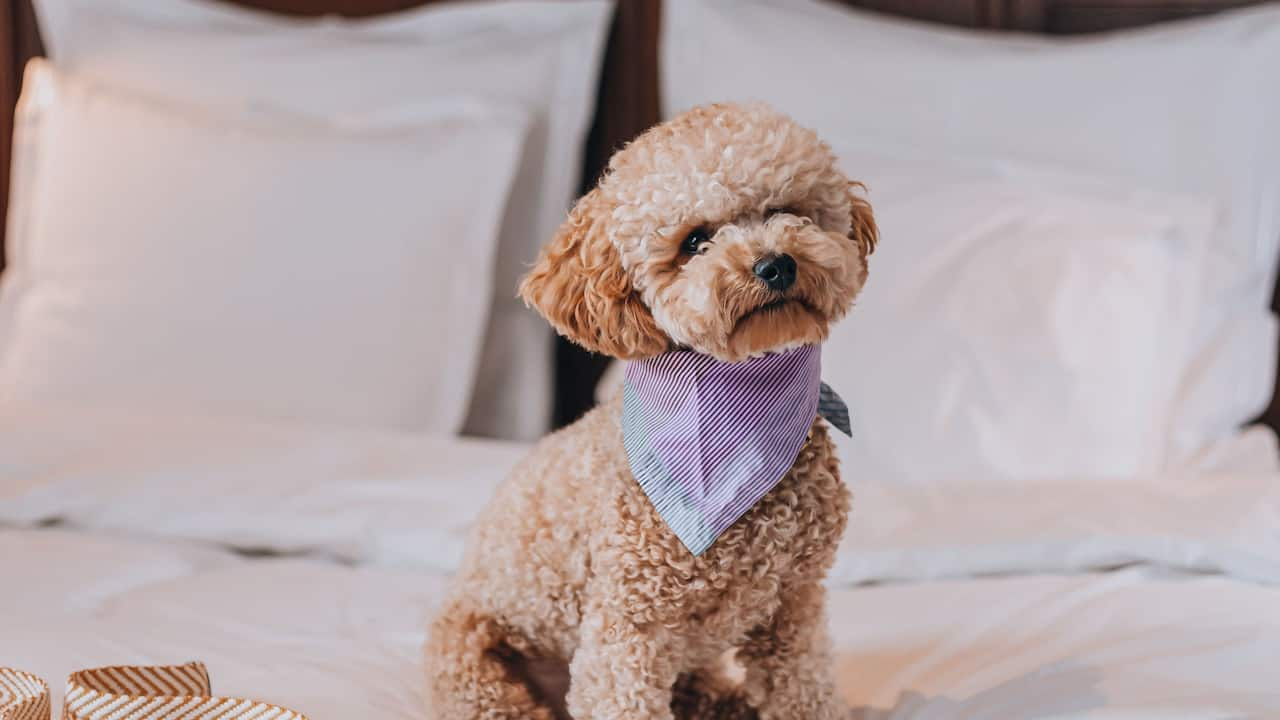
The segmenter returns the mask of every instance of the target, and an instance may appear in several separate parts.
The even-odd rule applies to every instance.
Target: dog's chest
[[[772,615],[786,589],[820,581],[830,564],[846,524],[850,503],[849,492],[839,478],[831,444],[824,427],[816,423],[792,468],[778,484],[717,539],[703,554],[694,558],[667,527],[642,495],[634,498],[638,525],[652,529],[633,551],[645,559],[643,573],[656,573],[662,580],[652,586],[659,592],[647,609],[669,620],[694,621],[712,637],[736,636]]]
[[[817,471],[811,466],[794,469],[727,531],[717,541],[700,559],[702,568],[711,576],[728,570],[736,581],[745,585],[760,585],[765,592],[774,592],[773,581],[800,582],[820,579],[838,544],[846,523],[849,504],[849,492],[833,473]]]

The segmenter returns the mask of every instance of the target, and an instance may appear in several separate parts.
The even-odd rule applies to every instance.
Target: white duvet
[[[133,417],[8,407],[0,415],[0,663],[42,674],[56,690],[71,670],[103,664],[205,661],[217,693],[253,697],[299,709],[313,718],[420,718],[420,650],[426,621],[441,596],[470,518],[525,448],[519,445],[174,418]],[[1237,459],[1212,477],[1038,486],[1031,492],[980,483],[908,491],[883,487],[846,469],[856,496],[854,517],[832,581],[831,617],[841,690],[859,718],[1280,718],[1280,479],[1266,464]]]

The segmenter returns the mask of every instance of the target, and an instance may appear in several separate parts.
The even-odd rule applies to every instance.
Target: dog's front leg
[[[815,582],[785,594],[783,603],[770,622],[753,630],[737,655],[746,672],[743,689],[751,705],[757,709],[761,720],[835,720],[844,717],[846,711],[835,687],[829,643],[825,626],[825,591],[819,583]]]
[[[675,660],[679,652],[677,645],[666,633],[654,634],[637,628],[620,608],[603,607],[590,611],[582,621],[580,643],[570,665],[570,686],[567,698],[569,712],[575,720],[672,720],[672,689],[677,675]]]

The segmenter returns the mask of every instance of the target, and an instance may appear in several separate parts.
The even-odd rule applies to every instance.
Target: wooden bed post
[[[0,218],[7,218],[14,110],[20,90],[23,69],[30,58],[44,54],[37,27],[35,16],[30,0],[4,0],[0,18],[0,57],[4,67],[0,69],[0,119],[0,133],[4,133],[0,139]],[[4,269],[5,261],[4,245],[7,223],[0,223],[0,270]]]

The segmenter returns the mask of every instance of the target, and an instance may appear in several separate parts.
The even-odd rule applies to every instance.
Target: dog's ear
[[[863,196],[866,187],[861,183],[851,182],[849,189],[852,217],[850,236],[859,247],[864,259],[874,252],[879,239],[879,232],[869,203]]]
[[[608,237],[605,229],[610,219],[610,206],[600,196],[598,190],[593,190],[577,203],[551,242],[543,250],[534,266],[521,283],[519,293],[524,302],[544,316],[560,334],[589,350],[625,359],[652,356],[667,350],[669,342],[636,292],[622,264],[620,254]]]

